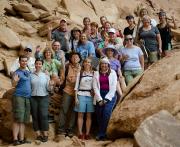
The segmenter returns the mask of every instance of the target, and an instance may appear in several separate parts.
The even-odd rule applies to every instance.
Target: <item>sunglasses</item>
[[[27,52],[32,52],[32,50],[28,49],[23,50]]]
[[[132,41],[134,39],[132,38],[125,38],[125,41]]]

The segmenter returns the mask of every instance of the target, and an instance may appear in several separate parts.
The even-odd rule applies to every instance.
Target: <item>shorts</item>
[[[94,112],[93,98],[89,96],[84,96],[78,95],[79,105],[75,106],[74,111],[79,112],[84,112],[82,113],[89,112]]]
[[[148,59],[149,63],[153,63],[158,61],[158,52],[157,51],[153,51],[148,53],[149,54],[149,58]]]
[[[19,123],[28,123],[30,120],[30,99],[28,98],[17,96],[13,96],[12,103],[13,111],[13,115],[14,121],[15,121]]]

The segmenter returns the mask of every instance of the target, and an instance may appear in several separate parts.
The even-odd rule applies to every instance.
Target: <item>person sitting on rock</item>
[[[27,56],[28,59],[26,69],[31,72],[33,72],[35,69],[34,62],[35,64],[35,58],[32,57],[32,46],[31,45],[27,45],[24,50],[23,53],[23,55]],[[20,66],[19,62],[19,58],[17,58],[13,63],[10,69],[10,75],[14,75],[13,74]]]
[[[27,69],[27,67],[28,57],[21,55],[19,58],[19,63],[20,67],[13,73],[12,80],[12,84],[14,88],[15,86],[15,91],[13,95],[12,102],[13,120],[12,133],[13,131],[13,144],[14,146],[26,143],[32,143],[26,140],[25,139],[24,132],[25,134],[25,124],[30,122],[30,104],[31,92],[30,73]]]

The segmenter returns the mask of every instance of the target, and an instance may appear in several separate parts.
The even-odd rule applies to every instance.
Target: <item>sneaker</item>
[[[18,140],[14,140],[13,142],[13,146],[21,145],[21,144]]]
[[[66,131],[58,130],[57,133],[57,135],[62,135],[67,136],[67,132]]]
[[[96,136],[96,141],[106,141],[107,140],[106,136]]]
[[[42,141],[42,136],[37,136],[35,140]]]
[[[78,138],[83,140],[84,139],[84,135],[83,134],[79,134],[81,135],[78,135]]]
[[[48,140],[48,136],[43,136],[41,141],[43,142],[47,142]]]
[[[19,140],[20,144],[31,144],[31,142],[25,139],[23,140]]]

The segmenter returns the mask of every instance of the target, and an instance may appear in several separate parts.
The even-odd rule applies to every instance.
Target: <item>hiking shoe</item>
[[[25,139],[23,140],[19,140],[20,144],[31,144],[31,142]]]
[[[47,142],[48,140],[48,136],[43,136],[41,141],[43,142]]]
[[[69,136],[71,139],[74,135],[74,134],[72,130],[73,129],[68,129],[66,130],[67,136]]]
[[[35,140],[42,141],[42,136],[37,136]]]
[[[107,140],[106,136],[96,136],[96,141],[106,141]]]
[[[14,140],[13,142],[13,146],[21,145],[21,144],[18,140]]]

